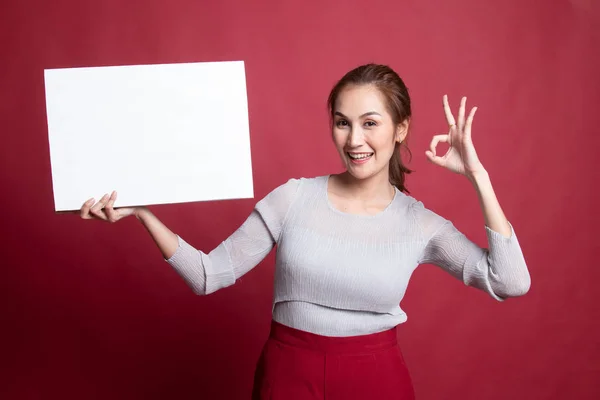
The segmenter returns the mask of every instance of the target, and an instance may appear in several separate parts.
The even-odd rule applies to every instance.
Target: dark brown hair
[[[376,87],[385,98],[388,111],[391,116],[395,126],[403,122],[407,119],[411,117],[411,103],[407,88],[403,81],[396,72],[386,65],[372,64],[368,64],[357,67],[345,74],[336,84],[331,91],[327,103],[331,120],[333,121],[335,103],[342,90],[348,86],[353,85],[372,85]],[[396,147],[390,160],[389,169],[389,182],[401,191],[409,193],[405,185],[405,175],[413,172],[403,164],[400,152],[403,143],[410,157],[411,155],[410,150],[406,145],[408,134],[402,143],[396,143]]]

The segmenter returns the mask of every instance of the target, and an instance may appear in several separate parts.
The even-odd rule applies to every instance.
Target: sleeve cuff
[[[220,289],[233,285],[237,279],[232,264],[227,246],[227,241],[223,242],[208,255],[190,245],[177,234],[178,243],[178,247],[175,252],[170,258],[165,260],[187,283],[195,293],[203,295],[213,293]]]
[[[487,238],[491,246],[491,241],[494,244],[501,244],[504,242],[511,242],[516,240],[516,235],[512,223],[508,222],[511,232],[510,237],[506,237],[498,232],[493,230],[486,225],[485,227]]]

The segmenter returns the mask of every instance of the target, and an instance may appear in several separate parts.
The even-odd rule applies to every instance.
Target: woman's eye
[[[366,121],[365,124],[368,127],[373,127],[377,125],[374,121]]]
[[[343,120],[339,120],[336,122],[336,126],[341,127],[346,126],[348,125],[347,121]]]

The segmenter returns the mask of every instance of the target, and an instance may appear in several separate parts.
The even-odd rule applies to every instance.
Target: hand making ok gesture
[[[434,136],[430,144],[430,150],[426,151],[426,155],[431,162],[435,164],[446,168],[453,172],[469,177],[484,169],[478,157],[471,138],[471,129],[472,123],[477,107],[473,107],[465,121],[466,97],[462,97],[456,122],[449,105],[447,95],[444,95],[443,100],[444,109],[449,128],[448,133]],[[450,147],[443,156],[436,155],[436,147],[439,142],[448,143]]]

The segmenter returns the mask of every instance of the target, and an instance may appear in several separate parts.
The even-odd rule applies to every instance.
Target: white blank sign
[[[119,194],[115,206],[146,205],[253,197],[248,111],[244,63],[240,61],[219,62],[50,69],[45,70],[46,102],[55,211],[78,210],[87,199],[94,197],[99,200],[102,195],[116,190]]]

